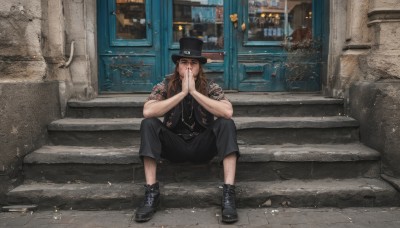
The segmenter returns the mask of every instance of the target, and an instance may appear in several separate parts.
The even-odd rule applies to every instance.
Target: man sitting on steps
[[[209,161],[216,155],[223,164],[224,176],[222,203],[222,221],[229,223],[236,222],[238,218],[235,202],[235,176],[237,159],[240,156],[236,138],[236,126],[231,118],[233,113],[232,105],[219,85],[207,79],[203,71],[202,65],[208,61],[201,54],[203,41],[195,38],[181,38],[180,43],[180,53],[172,55],[172,60],[176,65],[174,73],[165,78],[165,80],[155,86],[144,105],[143,114],[145,118],[141,124],[141,144],[139,154],[143,161],[146,181],[145,190],[145,198],[136,211],[135,218],[136,222],[144,222],[150,220],[155,212],[160,200],[159,184],[156,178],[157,161],[162,158],[174,162],[183,162],[204,163]],[[163,123],[157,118],[164,116]]]

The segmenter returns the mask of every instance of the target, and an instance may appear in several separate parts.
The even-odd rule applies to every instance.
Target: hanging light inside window
[[[312,12],[311,11],[307,13],[309,14],[304,18],[308,19],[311,19],[312,17]]]

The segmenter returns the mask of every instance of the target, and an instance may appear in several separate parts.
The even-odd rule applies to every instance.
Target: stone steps
[[[287,144],[283,145],[253,145],[239,146],[242,155],[238,162],[237,181],[267,181],[297,179],[340,178],[373,177],[378,177],[380,169],[378,161],[380,156],[378,152],[359,144],[339,144],[335,145],[319,144],[310,144],[302,145]],[[46,146],[24,157],[24,172],[25,178],[39,182],[70,183],[76,182],[105,183],[110,181],[127,182],[144,182],[143,166],[138,155],[138,147],[114,148],[59,146]],[[214,160],[207,164],[200,165],[184,164],[174,164],[163,160],[158,166],[158,179],[165,183],[191,181],[218,181],[222,180],[223,173],[218,161]]]
[[[387,183],[379,179],[363,178],[354,179],[329,179],[307,180],[293,180],[262,182],[253,181],[237,183],[237,204],[239,208],[272,207],[347,207],[398,206],[399,202],[399,193]],[[131,209],[136,207],[140,202],[143,196],[143,190],[142,183],[115,183],[111,182],[103,184],[90,184],[86,183],[76,184],[32,183],[23,184],[9,192],[7,200],[11,203],[38,204],[42,209],[57,207],[63,209],[80,209],[84,210],[103,209]],[[221,194],[220,183],[214,182],[184,182],[180,183],[173,183],[161,184],[162,201],[161,206],[167,208],[202,208],[220,205],[220,198]]]
[[[237,127],[238,141],[242,155],[237,165],[237,198],[239,207],[280,206],[301,207],[398,206],[400,195],[391,185],[380,179],[380,153],[359,143],[359,132],[357,120],[343,115],[343,100],[326,98],[317,94],[259,93],[227,94],[234,106],[235,113],[234,120]],[[144,170],[138,154],[140,139],[140,126],[143,102],[148,95],[135,95],[127,96],[107,95],[88,101],[72,101],[68,102],[67,118],[55,121],[48,126],[49,144],[26,156],[24,160],[23,172],[25,177],[23,184],[8,193],[8,204],[37,204],[43,208],[60,207],[78,209],[130,209],[136,207],[143,196]],[[200,165],[186,164],[174,164],[162,160],[157,167],[158,179],[161,183],[163,207],[207,207],[220,205],[220,188],[223,178],[222,168],[218,161],[214,160],[209,163]]]
[[[358,122],[352,118],[343,116],[331,116],[329,117],[235,117],[234,120],[236,124],[239,144],[277,144],[292,143],[296,144],[317,143],[349,143],[358,141]],[[140,141],[140,134],[139,134],[141,118],[127,118],[109,119],[99,118],[81,119],[67,118],[52,122],[48,127],[51,143],[55,145],[86,146],[96,145],[101,146],[105,146],[124,147],[128,146],[139,145]]]
[[[236,117],[247,116],[255,117],[266,116],[293,116],[332,116],[343,115],[343,99],[325,98],[317,94],[292,94],[278,93],[274,94],[256,93],[231,93],[227,95],[234,107],[234,114]],[[67,115],[72,118],[142,118],[142,108],[147,95],[135,95],[127,96],[101,96],[95,99],[87,101],[71,100],[68,103],[68,110]]]

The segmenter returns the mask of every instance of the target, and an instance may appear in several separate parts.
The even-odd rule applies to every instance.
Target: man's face
[[[187,58],[182,58],[177,62],[178,64],[178,70],[181,80],[187,72],[189,70],[191,70],[196,81],[199,72],[200,66],[200,64],[198,60],[197,59]]]

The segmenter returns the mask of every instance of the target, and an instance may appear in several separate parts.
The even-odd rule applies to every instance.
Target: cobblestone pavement
[[[14,228],[15,227],[29,227],[42,228],[53,227],[57,228],[76,227],[82,228],[135,227],[244,227],[267,227],[300,228],[305,227],[309,228],[334,227],[372,227],[377,228],[400,227],[400,207],[393,208],[348,208],[344,209],[330,208],[319,208],[315,209],[301,208],[270,208],[248,209],[238,209],[240,221],[232,225],[227,225],[220,222],[220,212],[219,208],[186,209],[163,209],[157,212],[153,219],[146,223],[136,223],[133,219],[134,210],[126,211],[86,211],[66,210],[54,212],[55,211],[38,211],[22,213],[20,212],[4,212],[0,213],[0,227]]]

